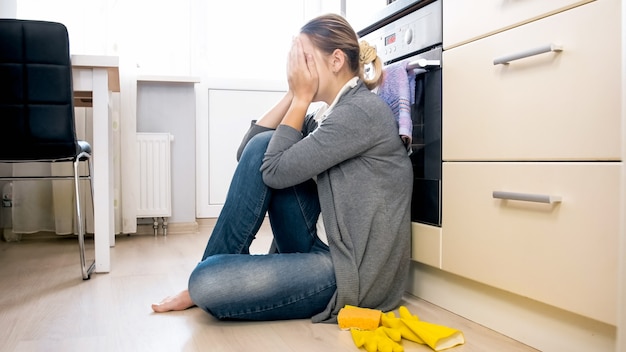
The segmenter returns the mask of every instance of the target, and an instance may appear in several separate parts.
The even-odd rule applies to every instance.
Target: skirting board
[[[178,234],[182,234],[197,233],[199,229],[199,226],[197,222],[179,223],[168,223],[167,230],[167,235]],[[137,235],[154,235],[154,230],[152,224],[137,224]],[[163,230],[161,227],[161,222],[159,221],[158,235],[163,235]]]
[[[409,285],[407,291],[411,294],[530,346],[544,352],[605,351],[610,352],[615,351],[616,337],[616,327],[580,316],[542,303],[469,280],[417,262],[412,261],[411,265]]]

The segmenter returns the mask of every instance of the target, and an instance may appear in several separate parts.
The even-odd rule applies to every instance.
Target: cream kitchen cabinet
[[[521,25],[546,16],[555,13],[589,2],[594,0],[526,0],[522,1],[502,0],[482,0],[478,1],[458,0],[446,0],[442,3],[445,16],[443,38],[445,50],[495,33]]]
[[[442,153],[443,157],[442,224],[440,231],[426,231],[425,226],[414,226],[413,258],[418,262],[414,286],[417,295],[541,349],[552,350],[544,337],[528,336],[533,324],[519,328],[520,322],[508,317],[506,323],[480,320],[485,316],[476,307],[485,302],[500,303],[507,299],[502,291],[514,296],[510,302],[528,298],[548,321],[558,321],[563,336],[553,339],[555,345],[565,341],[570,333],[582,346],[595,344],[587,336],[604,337],[603,343],[611,344],[611,331],[618,323],[619,248],[624,208],[624,170],[623,63],[622,2],[617,0],[576,1],[572,0],[537,1],[470,1],[448,0],[444,2],[443,105]],[[480,292],[482,302],[467,303],[464,295],[454,298],[454,292]],[[589,335],[584,328],[597,323],[602,333]],[[523,57],[503,64],[493,63],[506,56]],[[523,54],[548,47],[553,51],[527,56]],[[578,318],[570,321],[561,318],[569,314]],[[589,319],[579,325],[577,319]]]
[[[616,324],[618,244],[620,197],[618,190],[621,164],[616,162],[525,163],[515,162],[449,162],[443,166],[443,211],[446,221],[443,229],[442,254],[442,269],[508,291],[611,324]],[[529,201],[505,199],[510,196],[520,198],[535,197]],[[494,198],[494,192],[507,192],[504,198]]]
[[[621,67],[619,39],[621,34],[619,2],[614,0],[599,0],[444,52],[443,81],[443,160],[619,160],[621,152],[620,107],[621,77],[617,73]],[[562,46],[562,51],[545,53],[512,61],[508,64],[494,65],[493,60],[503,56],[521,52],[550,44]]]

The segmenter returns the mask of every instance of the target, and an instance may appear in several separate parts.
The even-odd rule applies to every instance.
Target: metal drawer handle
[[[560,45],[552,43],[546,45],[532,49],[513,54],[502,56],[493,60],[493,65],[505,64],[509,64],[510,62],[528,57],[550,52],[561,52],[564,48]]]
[[[562,202],[562,197],[560,196],[521,193],[500,191],[493,191],[492,198],[507,200],[512,200],[532,202],[545,203],[549,204],[558,203]]]

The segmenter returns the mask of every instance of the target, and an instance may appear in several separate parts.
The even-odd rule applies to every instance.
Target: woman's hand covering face
[[[295,98],[311,102],[317,92],[319,83],[318,73],[316,68],[314,56],[312,52],[305,52],[304,46],[301,36],[294,38],[291,49],[289,53],[287,69],[287,75],[289,88],[293,93]],[[312,45],[307,46],[312,49]]]

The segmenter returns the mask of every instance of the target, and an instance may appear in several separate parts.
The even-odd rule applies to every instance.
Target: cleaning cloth
[[[413,126],[411,118],[411,106],[415,101],[415,74],[414,70],[406,70],[409,60],[405,60],[388,65],[384,70],[382,84],[379,88],[377,93],[390,107],[397,121],[400,136],[403,140],[408,149],[411,143]]]

